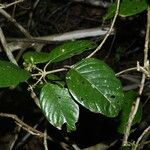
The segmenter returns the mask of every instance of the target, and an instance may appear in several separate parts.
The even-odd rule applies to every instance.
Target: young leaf
[[[43,112],[50,123],[56,127],[59,128],[65,123],[67,124],[67,128],[70,132],[70,130],[75,130],[75,123],[77,122],[79,115],[79,110],[78,106],[72,99],[67,89],[66,88],[62,88],[57,85],[47,83],[42,89],[40,95],[40,105]]]
[[[19,83],[24,81],[28,79],[30,76],[28,72],[11,63],[6,61],[1,61],[0,59],[0,87],[6,87],[13,86],[19,84]]]
[[[33,64],[44,63],[49,61],[49,55],[48,57],[49,53],[41,52],[33,52],[29,51],[31,52],[26,52],[23,56],[24,61],[27,63]]]
[[[120,120],[119,118],[119,125],[117,131],[120,133],[124,134],[126,126],[127,126],[128,121],[131,109],[133,103],[136,99],[137,96],[135,92],[131,91],[129,91],[125,93],[125,101],[123,107],[119,116]],[[133,121],[132,125],[137,124],[135,123],[140,123],[142,115],[142,104],[140,103],[138,110]]]
[[[91,58],[89,59],[85,59],[81,61],[74,65],[72,69],[68,72],[66,77],[67,85],[68,87],[70,92],[75,99],[77,101],[82,105],[88,109],[94,112],[103,114],[104,115],[109,117],[113,117],[117,116],[122,107],[122,104],[124,100],[124,95],[122,89],[122,87],[120,82],[115,76],[115,74],[112,69],[108,66],[102,61],[95,59]]]
[[[147,1],[145,0],[122,0],[121,4],[120,5],[119,15],[123,17],[126,17],[138,14],[147,9],[148,5]],[[109,19],[111,19],[115,14],[116,9],[117,5],[116,1],[115,3],[113,3],[111,7],[110,6],[106,14],[103,18],[104,20]]]
[[[85,51],[95,48],[97,46],[96,43],[93,42],[89,40],[79,40],[75,41],[71,41],[64,43],[64,44],[57,47],[51,51],[49,55],[49,59],[53,62],[58,62],[66,59],[72,57],[72,56],[77,55]]]

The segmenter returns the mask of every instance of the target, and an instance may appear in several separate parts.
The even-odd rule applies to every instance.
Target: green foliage
[[[124,100],[124,95],[122,89],[121,83],[120,82],[115,76],[115,74],[112,69],[108,66],[102,61],[95,59],[91,58],[89,59],[85,59],[81,61],[74,65],[68,73],[66,77],[67,85],[69,89],[70,92],[76,101],[77,101],[82,105],[88,109],[94,112],[103,114],[104,115],[109,117],[113,117],[117,116],[122,107],[122,104]]]
[[[0,87],[4,87],[15,86],[21,82],[23,82],[27,80],[30,76],[28,72],[11,63],[6,61],[1,61],[0,59]]]
[[[88,40],[80,40],[76,41],[70,41],[63,44],[53,49],[50,53],[38,52],[26,52],[23,56],[24,61],[27,63],[35,64],[48,62],[49,61],[54,62],[58,62],[79,54],[85,51],[95,48],[97,46],[96,43],[93,42]]]
[[[59,77],[53,74],[49,74],[48,76],[47,74],[47,77],[50,81],[51,82],[55,83],[63,87],[65,86],[65,82]]]
[[[124,17],[132,16],[138,14],[147,9],[148,5],[147,1],[145,0],[122,0],[120,5],[119,16]],[[104,20],[109,19],[111,19],[115,14],[117,3],[116,1],[115,3],[113,3],[111,7],[110,6],[106,14],[103,18]]]
[[[124,147],[120,147],[119,150],[131,150],[131,147],[129,146],[122,146]]]
[[[119,118],[119,125],[117,130],[119,131],[117,132],[124,134],[126,126],[127,126],[128,121],[131,110],[132,105],[134,101],[135,101],[137,96],[135,92],[131,91],[127,92],[125,94],[125,99],[124,104],[122,108],[122,110],[119,116],[120,120]],[[137,124],[135,123],[140,123],[142,115],[142,104],[140,103],[138,110],[132,123],[132,125]]]
[[[60,87],[57,85],[47,83],[42,89],[40,95],[40,104],[41,108],[45,115],[48,121],[53,125],[58,128],[62,128],[60,127],[65,123],[67,124],[67,128],[70,132],[70,130],[75,130],[75,123],[76,123],[79,116],[79,110],[78,106],[72,99],[67,89],[65,88]]]
[[[41,52],[37,52],[33,51],[35,52],[28,51],[30,52],[26,52],[23,56],[23,58],[26,63],[33,64],[45,63],[49,61],[49,54],[47,53]]]
[[[71,57],[75,55],[81,54],[83,52],[91,49],[96,48],[97,44],[91,41],[87,40],[78,40],[76,41],[72,41],[64,43],[64,44],[57,47],[50,52],[49,57],[52,62],[58,62],[66,59]]]
[[[74,41],[69,41],[57,46],[53,49],[46,52],[41,52],[31,51],[24,53],[23,58],[25,65],[26,70],[19,67],[9,62],[0,60],[0,88],[15,86],[22,82],[28,81],[30,87],[39,99],[40,108],[43,113],[49,122],[55,127],[59,129],[65,124],[68,132],[76,130],[76,124],[79,118],[79,109],[81,105],[85,108],[92,112],[101,114],[105,117],[112,119],[116,117],[114,120],[119,119],[117,120],[118,126],[117,131],[122,134],[124,134],[129,119],[132,106],[136,99],[137,95],[132,91],[124,92],[120,81],[115,75],[114,71],[103,61],[93,58],[83,58],[78,62],[74,64],[74,60],[71,62],[72,66],[63,66],[63,68],[57,67],[61,66],[61,62],[67,59],[77,55],[81,54],[86,51],[96,48],[98,45],[94,42],[90,40],[76,40]],[[136,15],[142,12],[148,8],[147,0],[121,0],[119,12],[119,16],[123,17],[127,17]],[[115,15],[117,4],[117,0],[108,9],[106,14],[103,18],[104,20],[111,19]],[[118,49],[117,49],[115,54],[113,54],[115,61],[119,61],[124,54],[126,49],[126,45],[123,46],[117,45]],[[133,125],[140,123],[142,115],[142,104],[140,103],[138,110],[132,123]],[[135,145],[128,142],[127,146],[120,147],[120,150],[130,150]],[[44,1],[37,6],[37,8],[43,5],[47,4],[48,0]],[[31,71],[31,75],[26,71],[27,70]],[[133,48],[132,47],[132,42],[129,47]],[[37,44],[36,46],[41,46],[41,44]],[[54,68],[57,70],[50,70]],[[66,71],[60,73],[59,71]],[[122,38],[119,42],[122,42]],[[57,66],[55,65],[55,63],[59,65]],[[14,57],[16,54],[14,52]],[[54,67],[50,68],[52,67],[54,63]],[[130,134],[132,131],[130,129]],[[113,48],[115,47],[113,44]],[[64,61],[62,64],[64,65]]]

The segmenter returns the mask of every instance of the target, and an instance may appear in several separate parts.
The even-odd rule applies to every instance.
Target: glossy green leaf
[[[145,0],[122,0],[121,5],[120,3],[120,8],[119,15],[123,17],[133,16],[134,15],[138,14],[147,9],[148,5],[147,1]],[[107,19],[113,18],[112,17],[115,15],[116,7],[117,6],[115,2],[108,10],[105,16],[104,17],[105,21]]]
[[[62,128],[60,127],[65,123],[67,124],[67,128],[70,132],[70,130],[75,130],[75,123],[77,122],[79,115],[79,110],[78,106],[72,99],[68,91],[68,89],[59,87],[58,85],[51,84],[47,83],[42,89],[40,95],[40,104],[41,108],[47,119],[51,124],[58,128]]]
[[[117,116],[122,107],[122,104],[124,100],[124,95],[122,89],[121,83],[120,82],[115,76],[115,74],[111,68],[106,64],[102,61],[92,58],[88,59],[85,59],[81,61],[74,65],[72,69],[68,72],[66,77],[67,85],[69,89],[70,92],[76,101],[77,101],[82,105],[93,112],[100,113],[104,115],[109,117],[113,117]]]
[[[34,52],[28,51],[30,52],[26,52],[23,56],[24,61],[27,63],[33,64],[44,63],[49,61],[49,53],[41,52]]]
[[[1,61],[0,59],[0,87],[5,87],[14,86],[20,83],[21,82],[26,81],[30,76],[28,72],[11,63],[6,61]]]
[[[76,41],[71,41],[64,43],[64,44],[57,47],[50,52],[49,57],[52,62],[56,62],[64,60],[71,57],[75,55],[77,55],[83,52],[94,48],[97,47],[96,43],[93,42],[89,40],[78,40]]]
[[[126,126],[127,126],[128,121],[131,109],[133,103],[136,99],[137,96],[135,92],[131,91],[129,91],[125,93],[125,101],[121,112],[119,116],[120,120],[119,118],[119,125],[117,131],[120,133],[124,134]],[[138,110],[133,121],[132,125],[137,124],[135,123],[140,123],[142,115],[142,104],[140,103]]]

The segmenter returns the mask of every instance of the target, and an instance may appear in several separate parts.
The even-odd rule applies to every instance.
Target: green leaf
[[[117,5],[117,3],[113,3],[108,9],[106,14],[104,15],[103,20],[107,20],[112,18],[113,17],[114,17],[116,11]]]
[[[137,96],[135,92],[131,91],[129,91],[125,93],[125,101],[121,112],[119,116],[119,125],[117,131],[120,133],[124,134],[126,126],[127,126],[128,121],[131,109],[133,103],[136,99]],[[132,125],[137,124],[135,123],[140,123],[142,115],[142,104],[140,103],[138,110],[133,121]]]
[[[76,101],[77,101],[82,105],[88,109],[94,112],[103,114],[104,115],[109,117],[113,117],[117,116],[122,107],[122,104],[124,100],[124,95],[122,89],[121,83],[120,82],[115,76],[115,74],[112,69],[108,66],[102,61],[92,58],[88,59],[85,59],[81,61],[74,65],[72,69],[68,72],[66,77],[67,85],[69,89],[70,92]]]
[[[6,61],[1,61],[0,59],[0,87],[5,87],[14,86],[20,83],[21,82],[26,81],[30,76],[28,72],[11,63]]]
[[[126,17],[138,14],[147,9],[148,5],[147,1],[145,0],[123,0],[120,7],[120,11],[119,15],[123,17]]]
[[[122,0],[121,5],[120,3],[120,8],[119,15],[123,17],[133,16],[134,15],[138,14],[147,9],[148,5],[147,1],[145,0]],[[116,1],[115,3],[113,3],[111,7],[108,10],[106,14],[103,19],[105,20],[108,19],[112,18],[115,14],[116,9],[117,5]]]
[[[70,130],[75,130],[75,123],[77,122],[79,115],[79,110],[78,106],[72,99],[67,89],[66,88],[62,88],[57,85],[47,83],[42,89],[40,95],[40,104],[41,108],[47,119],[51,124],[58,128],[62,128],[60,127],[65,123],[67,124],[67,128],[70,132]]]
[[[118,149],[120,150],[131,150],[132,149],[131,146],[123,146]]]
[[[75,41],[71,41],[64,43],[64,44],[57,47],[50,52],[49,57],[52,62],[58,62],[66,59],[71,57],[75,55],[77,55],[83,52],[94,48],[97,47],[96,43],[93,42],[89,40],[77,40]]]
[[[48,76],[47,74],[47,78],[51,81],[54,82],[59,85],[63,87],[65,86],[65,82],[60,78],[57,76],[53,74],[49,74]]]
[[[27,63],[33,64],[44,63],[49,61],[49,53],[41,52],[34,52],[28,51],[30,52],[26,52],[23,56],[24,61]]]

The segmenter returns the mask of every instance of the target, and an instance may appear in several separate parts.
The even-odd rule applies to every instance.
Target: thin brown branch
[[[16,116],[17,115],[5,113],[0,113],[0,117],[4,117],[13,119],[18,126],[19,126],[26,131],[32,135],[33,135],[43,138],[45,137],[44,133],[41,132],[33,128],[25,123]],[[52,140],[52,138],[48,136],[47,135],[47,139]]]
[[[136,150],[139,145],[140,142],[145,135],[150,133],[150,126],[148,126],[143,132],[136,142],[134,147],[133,150]]]
[[[16,65],[18,65],[10,49],[10,48],[7,43],[5,37],[1,28],[0,26],[0,42],[1,42],[5,52],[7,56],[10,61],[11,62],[15,64]]]
[[[1,9],[7,8],[13,5],[15,5],[24,1],[25,0],[18,0],[11,3],[7,4],[0,4],[0,9],[3,8]]]
[[[39,43],[48,44],[54,42],[52,43],[56,42],[60,42],[70,40],[72,40],[86,38],[91,37],[102,36],[106,35],[107,31],[108,33],[109,28],[105,27],[107,28],[103,28],[97,27],[99,28],[92,28],[80,30],[77,30],[64,33],[51,35],[44,36],[38,37],[34,37],[30,39],[28,38],[7,38],[7,41],[15,42],[19,42],[34,43]],[[112,29],[111,32],[111,34],[114,34],[114,29]]]
[[[4,9],[0,8],[0,14],[1,14],[5,17],[17,27],[25,36],[25,37],[30,39],[31,38],[33,37],[29,34],[31,33],[27,33],[29,32],[21,25],[13,18],[7,13]]]
[[[142,77],[139,90],[138,93],[139,95],[136,100],[135,105],[134,103],[130,113],[128,122],[125,132],[123,139],[123,141],[122,145],[125,146],[128,144],[128,137],[129,137],[132,124],[134,118],[137,112],[139,105],[140,101],[140,97],[143,91],[145,82],[146,76],[143,72],[142,75]],[[148,47],[149,42],[150,22],[150,7],[148,7],[147,16],[147,23],[146,34],[145,38],[144,51],[144,67],[142,68],[146,68],[147,67],[148,57],[148,53],[149,45]],[[133,149],[136,150],[136,148]]]
[[[117,18],[119,12],[120,0],[117,0],[117,5],[115,15],[111,24],[110,28],[104,38],[100,45],[88,56],[86,57],[89,58],[96,54],[102,47],[110,35],[112,31]]]
[[[48,150],[47,137],[47,130],[45,128],[44,135],[45,135],[44,138],[44,143],[43,141],[44,145],[45,150]]]
[[[119,72],[114,75],[118,76],[122,74],[130,71],[134,71],[137,70],[137,67],[132,67],[134,68],[129,68]]]

